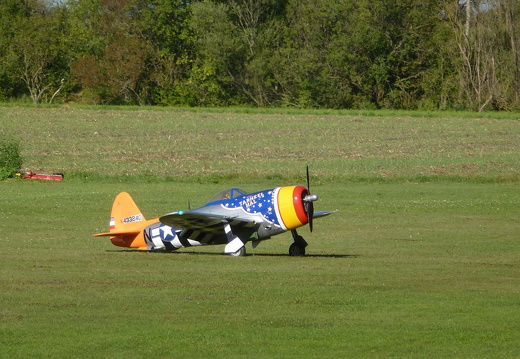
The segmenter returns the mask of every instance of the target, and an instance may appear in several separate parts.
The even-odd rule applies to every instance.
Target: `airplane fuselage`
[[[234,188],[224,190],[218,193],[203,206],[185,211],[172,212],[152,220],[146,220],[129,194],[125,192],[120,193],[113,202],[109,232],[95,234],[95,236],[109,236],[112,243],[116,246],[146,250],[174,250],[185,247],[204,245],[226,244],[225,253],[245,253],[244,245],[249,241],[253,242],[253,248],[262,241],[284,232],[291,231],[297,247],[303,252],[306,242],[297,234],[295,229],[309,223],[312,231],[312,218],[325,216],[333,212],[321,212],[314,214],[312,203],[319,198],[315,195],[310,195],[308,189],[302,186],[286,186],[250,193]]]
[[[208,202],[205,206],[196,208],[189,211],[191,215],[198,213],[205,215],[216,215],[225,217],[233,229],[233,233],[244,242],[251,241],[260,241],[268,239],[273,236],[304,225],[308,222],[302,205],[298,203],[307,190],[301,186],[292,186],[277,188],[235,196],[230,193],[230,197]],[[228,244],[228,237],[221,235],[217,235],[217,229],[213,234],[210,225],[206,220],[200,222],[200,228],[197,228],[195,219],[190,219],[190,227],[196,227],[188,230],[164,224],[159,221],[143,229],[143,237],[147,250],[158,250],[162,249],[173,250],[185,247],[203,245]],[[180,211],[175,213],[183,217],[184,212]],[[216,228],[220,226],[220,220],[214,224]]]

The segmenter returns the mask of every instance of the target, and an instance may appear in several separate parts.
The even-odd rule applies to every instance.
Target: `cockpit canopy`
[[[214,196],[206,203],[210,203],[228,199],[233,199],[237,197],[242,196],[247,194],[247,192],[242,190],[238,188],[229,188],[231,189],[226,189],[219,192]]]

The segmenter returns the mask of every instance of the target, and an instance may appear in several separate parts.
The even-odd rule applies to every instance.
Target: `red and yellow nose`
[[[304,186],[289,186],[287,187],[281,187],[278,192],[278,196],[277,200],[279,213],[284,226],[289,230],[299,227],[308,223],[309,219],[305,209],[303,199],[309,192]]]

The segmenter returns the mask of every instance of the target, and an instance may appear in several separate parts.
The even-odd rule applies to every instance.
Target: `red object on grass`
[[[50,175],[48,174],[37,174],[31,171],[31,172],[26,173],[21,177],[24,179],[35,179],[50,180],[59,181],[63,180],[64,176],[62,173],[55,173]]]

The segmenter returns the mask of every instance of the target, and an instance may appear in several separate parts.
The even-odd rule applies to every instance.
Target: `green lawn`
[[[509,118],[470,117],[464,113],[437,117],[427,114],[402,113],[395,117],[385,113],[376,113],[366,116],[350,113],[309,111],[293,113],[262,111],[247,113],[236,111],[223,112],[180,109],[140,109],[128,110],[69,107],[48,108],[0,107],[0,136],[12,136],[21,139],[26,169],[74,174],[134,176],[171,176],[196,180],[212,177],[235,178],[240,181],[250,178],[303,178],[305,166],[309,165],[317,179],[331,183],[346,179],[365,182],[374,180],[381,181],[434,180],[443,179],[473,181],[520,181],[520,164],[519,157],[520,129],[519,114],[509,114]]]
[[[351,115],[347,114],[211,112],[163,109],[139,111],[69,108],[0,108],[0,133],[23,136],[27,169],[66,172],[64,182],[13,180],[0,182],[0,358],[172,358],[313,358],[517,358],[520,351],[520,253],[519,122],[513,119],[431,118]],[[338,213],[316,221],[312,235],[306,227],[300,231],[309,243],[306,258],[288,257],[291,234],[283,234],[265,242],[240,259],[221,254],[223,246],[186,249],[171,253],[125,251],[111,245],[107,238],[93,238],[90,234],[107,230],[111,201],[120,190],[130,192],[146,217],[151,218],[175,210],[201,205],[212,195],[225,187],[238,186],[250,191],[294,183],[304,184],[305,164],[311,165],[313,191],[321,196],[315,210],[338,209]],[[177,150],[165,140],[152,140],[162,129],[173,136],[175,126],[187,128],[184,156],[191,161],[169,159]],[[349,150],[354,138],[364,158],[334,156],[334,149]],[[401,154],[392,160],[388,149],[398,149],[400,141],[391,139],[400,133],[405,140]],[[246,136],[249,128],[258,130],[260,135],[234,145],[226,142]],[[264,157],[255,155],[251,148],[265,148]],[[426,170],[431,162],[447,171]],[[103,128],[112,128],[100,141],[99,136]],[[127,122],[129,130],[116,136],[115,129],[124,129]],[[287,142],[298,133],[293,142],[279,143],[268,134]],[[359,142],[361,138],[374,138],[376,142]],[[241,155],[230,159],[233,147]],[[139,162],[140,152],[151,155]],[[307,138],[305,133],[326,134]],[[345,137],[342,146],[333,143]],[[184,115],[187,122],[175,122]],[[272,146],[286,151],[278,154]],[[144,118],[138,127],[135,119]]]

